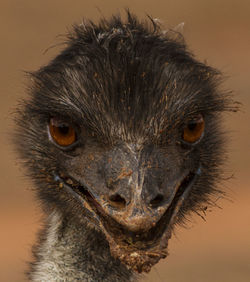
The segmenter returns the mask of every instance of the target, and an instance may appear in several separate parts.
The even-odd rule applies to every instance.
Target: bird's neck
[[[103,235],[92,228],[88,226],[80,226],[74,222],[62,217],[58,212],[53,212],[48,219],[48,223],[41,237],[40,243],[35,250],[35,256],[36,260],[32,265],[32,269],[30,273],[30,277],[32,281],[133,281],[132,273],[123,265],[117,260],[112,257],[110,253],[108,244]]]

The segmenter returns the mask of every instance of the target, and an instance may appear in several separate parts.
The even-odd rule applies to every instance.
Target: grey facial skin
[[[165,32],[151,19],[141,23],[129,11],[125,22],[118,15],[108,20],[102,19],[98,25],[91,22],[74,27],[68,38],[65,49],[46,66],[31,74],[32,82],[28,97],[18,110],[15,138],[16,146],[27,170],[27,174],[33,179],[36,193],[43,206],[47,218],[38,243],[34,250],[34,258],[29,274],[30,280],[93,281],[131,281],[137,277],[136,273],[147,272],[162,258],[167,256],[167,246],[174,226],[184,221],[191,212],[198,212],[208,205],[212,196],[222,193],[216,186],[221,180],[221,166],[224,154],[224,142],[220,127],[222,112],[233,111],[235,107],[229,95],[217,89],[222,77],[218,71],[196,60],[188,51],[182,36],[172,31]],[[60,140],[69,138],[70,131],[74,142],[61,146]]]

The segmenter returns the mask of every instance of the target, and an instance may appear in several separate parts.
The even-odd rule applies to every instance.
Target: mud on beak
[[[149,272],[152,266],[158,262],[161,258],[165,258],[167,254],[168,241],[171,236],[171,231],[179,210],[188,194],[193,184],[200,173],[200,167],[195,172],[184,171],[175,182],[170,183],[164,194],[158,190],[154,193],[148,193],[146,197],[143,181],[138,182],[138,175],[129,169],[123,169],[120,175],[119,181],[127,180],[130,187],[134,187],[134,189],[124,189],[123,185],[119,185],[109,193],[99,195],[90,187],[85,183],[77,181],[71,177],[59,173],[55,174],[55,180],[57,181],[83,205],[84,209],[88,211],[88,216],[93,223],[104,233],[109,244],[111,253],[113,257],[117,258],[128,267],[137,272]]]

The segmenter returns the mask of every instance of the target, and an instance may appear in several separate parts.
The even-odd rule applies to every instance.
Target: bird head
[[[68,39],[66,48],[46,66],[31,75],[30,98],[24,102],[17,120],[18,126],[16,142],[30,174],[36,184],[38,195],[49,209],[57,208],[63,213],[74,214],[104,235],[109,243],[111,254],[129,267],[138,272],[148,272],[154,264],[167,255],[167,247],[173,227],[184,219],[187,214],[198,209],[209,200],[210,195],[216,192],[216,184],[219,180],[220,168],[223,152],[223,140],[220,128],[220,114],[229,108],[227,96],[217,89],[220,76],[218,71],[198,61],[188,52],[182,37],[172,31],[162,32],[160,28],[154,21],[142,23],[128,12],[128,20],[123,22],[119,17],[113,17],[110,21],[103,20],[97,25],[91,22],[75,26]]]

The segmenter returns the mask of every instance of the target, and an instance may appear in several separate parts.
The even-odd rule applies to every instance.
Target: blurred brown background
[[[185,21],[184,35],[190,48],[198,58],[222,70],[228,77],[224,85],[224,89],[233,89],[236,99],[243,104],[241,113],[227,115],[225,125],[231,133],[230,148],[227,170],[228,176],[234,174],[235,178],[227,182],[228,193],[232,201],[219,200],[218,204],[224,209],[214,209],[207,217],[205,222],[195,215],[186,229],[178,228],[177,235],[170,243],[170,256],[154,268],[149,275],[144,277],[143,281],[194,282],[250,281],[250,191],[249,186],[250,176],[250,74],[250,0],[212,0],[208,1],[196,0],[115,0],[76,0],[72,1],[58,0],[0,0],[0,102],[1,123],[0,128],[0,175],[0,281],[25,281],[24,272],[26,268],[26,263],[30,258],[30,249],[35,240],[35,235],[39,227],[40,211],[33,198],[29,181],[23,177],[10,144],[9,135],[13,127],[12,114],[19,98],[25,96],[25,86],[28,82],[24,77],[23,70],[35,70],[49,61],[58,51],[59,47],[53,48],[44,54],[47,48],[61,41],[57,36],[65,33],[72,23],[80,23],[83,17],[98,20],[101,15],[108,16],[128,6],[141,18],[148,14],[160,19],[168,27],[173,27]]]

